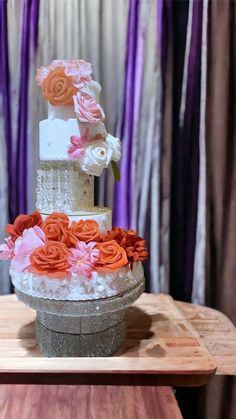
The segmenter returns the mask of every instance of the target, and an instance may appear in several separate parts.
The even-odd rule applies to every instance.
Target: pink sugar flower
[[[73,96],[75,112],[77,116],[78,119],[82,122],[90,123],[93,124],[97,124],[105,119],[105,115],[103,110],[97,101],[93,98],[87,94],[82,92],[81,92],[76,93],[78,94]]]
[[[38,85],[41,85],[44,79],[48,76],[49,73],[49,69],[46,67],[42,67],[44,66],[40,67],[37,71],[36,80]]]
[[[74,159],[78,159],[83,156],[84,156],[85,153],[84,148],[85,144],[87,144],[89,140],[89,129],[87,128],[84,135],[80,136],[71,136],[70,141],[71,141],[71,145],[68,150],[68,153],[69,157]]]
[[[65,75],[71,77],[73,81],[74,86],[80,88],[86,83],[92,81],[91,75],[92,71],[91,64],[86,62],[83,60],[53,60],[48,67],[40,67],[37,72],[36,80],[40,86],[43,81],[48,75],[52,71],[59,67],[64,67]]]
[[[84,275],[90,278],[92,272],[94,268],[94,265],[98,258],[100,253],[98,249],[94,247],[98,244],[95,242],[91,242],[87,244],[85,242],[79,241],[77,244],[76,248],[70,249],[72,255],[68,257],[68,261],[71,266],[68,270],[68,272]]]
[[[34,227],[24,230],[23,235],[15,241],[15,246],[14,253],[15,255],[12,260],[11,265],[12,269],[19,271],[23,271],[30,267],[30,261],[29,257],[32,252],[39,247],[44,245],[46,240],[45,235],[42,229],[38,226],[34,226]]]
[[[74,86],[79,88],[83,86],[85,82],[91,82],[92,80],[91,75],[92,71],[91,64],[86,62],[83,60],[72,60],[70,61],[65,61],[65,73],[66,75],[71,77],[73,81]]]
[[[14,243],[11,239],[11,237],[9,237],[5,239],[5,241],[6,243],[0,245],[0,259],[12,259],[14,255]]]

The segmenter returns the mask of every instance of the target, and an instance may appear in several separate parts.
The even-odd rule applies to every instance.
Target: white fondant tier
[[[137,285],[143,278],[143,270],[141,262],[135,262],[132,271],[129,267],[125,267],[114,273],[101,274],[93,271],[91,279],[81,276],[75,275],[57,279],[51,279],[44,275],[40,276],[29,272],[18,272],[10,269],[11,280],[14,286],[19,290],[29,295],[40,298],[59,300],[71,300],[75,301],[82,300],[90,300],[111,297],[123,293]]]
[[[96,125],[81,122],[74,118],[66,119],[66,117],[70,115],[71,110],[65,106],[65,110],[58,109],[58,113],[61,118],[59,119],[50,119],[42,120],[39,124],[39,138],[40,160],[46,161],[65,160],[71,160],[68,154],[68,149],[71,145],[70,140],[71,136],[83,136],[88,128],[89,134],[89,139],[92,141],[97,134],[106,135],[106,130],[104,124],[101,122]],[[57,110],[53,109],[53,114],[57,113]]]
[[[74,213],[67,214],[70,221],[71,222],[75,221],[77,222],[81,220],[93,220],[97,222],[99,226],[101,233],[105,233],[110,230],[111,230],[112,226],[112,211],[110,208],[94,207],[92,208],[91,208],[87,211],[81,211]],[[41,213],[43,219],[45,219],[49,214]]]
[[[94,203],[94,177],[86,174],[81,170],[79,162],[71,161],[40,161],[40,167],[37,173],[37,186],[36,193],[37,195],[36,206],[39,211],[46,214],[55,211],[59,211],[69,213],[81,210],[89,207],[93,207]]]

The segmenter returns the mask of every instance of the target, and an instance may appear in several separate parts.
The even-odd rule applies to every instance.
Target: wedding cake
[[[47,328],[43,313],[46,302],[51,308],[56,301],[61,303],[90,302],[96,302],[130,294],[132,290],[138,289],[135,298],[142,292],[144,284],[142,262],[147,256],[144,240],[137,235],[135,231],[112,226],[112,213],[110,208],[94,207],[94,176],[100,176],[105,168],[111,164],[116,180],[120,180],[117,163],[121,155],[121,142],[106,131],[104,123],[105,115],[99,102],[101,89],[100,85],[92,79],[91,65],[82,60],[55,60],[47,67],[42,67],[38,70],[36,79],[42,90],[43,97],[48,103],[48,118],[39,122],[39,147],[40,163],[37,176],[37,195],[36,210],[31,214],[20,214],[13,223],[6,226],[6,230],[9,235],[0,247],[0,259],[10,259],[10,273],[18,298],[37,310],[38,322]],[[71,333],[78,333],[73,325]],[[59,315],[51,311],[52,316]],[[51,330],[57,331],[53,325]]]

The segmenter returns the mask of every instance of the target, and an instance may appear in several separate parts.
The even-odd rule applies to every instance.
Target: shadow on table
[[[36,345],[35,334],[35,321],[23,325],[19,330],[18,337],[20,340],[21,338],[21,345],[29,352],[30,356],[40,356],[40,350],[37,344]]]
[[[122,346],[119,351],[115,353],[115,356],[140,356],[140,352],[147,342],[149,342],[153,335],[153,332],[151,331],[152,321],[152,317],[139,308],[135,307],[131,307],[128,311],[127,320],[127,334],[124,342]]]
[[[152,341],[154,334],[151,329],[153,320],[153,316],[150,316],[141,309],[137,307],[132,307],[128,310],[127,319],[127,334],[124,342],[121,348],[113,355],[116,356],[164,356],[163,349],[159,344],[155,344]],[[41,356],[40,350],[35,340],[35,322],[31,322],[21,327],[17,336],[21,339],[21,345],[29,352],[30,356]]]

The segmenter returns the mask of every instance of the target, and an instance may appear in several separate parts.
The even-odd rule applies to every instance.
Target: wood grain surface
[[[65,383],[92,384],[131,384],[186,385],[196,386],[206,384],[215,371],[217,365],[201,341],[200,334],[178,303],[177,305],[170,296],[161,294],[143,294],[140,298],[130,309],[128,319],[128,334],[123,346],[115,356],[108,358],[49,358],[43,357],[35,341],[34,322],[36,313],[18,301],[14,295],[0,297],[0,382],[5,383]]]
[[[50,386],[38,385],[0,385],[0,418],[3,419],[109,419],[181,419],[182,417],[171,387],[132,387],[124,386],[120,387],[108,386],[72,386],[54,385]]]
[[[232,323],[223,313],[205,306],[201,306],[183,302],[176,302],[177,307],[180,309],[186,319],[198,334],[198,339],[208,350],[216,362],[217,368],[216,374],[231,375],[236,376],[236,329]]]

